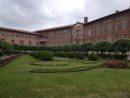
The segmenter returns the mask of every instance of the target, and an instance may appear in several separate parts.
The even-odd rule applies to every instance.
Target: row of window
[[[24,41],[22,40],[20,40],[19,43],[19,45],[25,45]],[[28,44],[30,46],[32,46],[32,41],[28,41],[27,45]],[[16,44],[15,40],[11,40],[11,44]],[[36,42],[36,46],[38,46],[38,42]]]
[[[113,31],[118,31],[120,28],[120,26],[122,30],[126,30],[127,28],[127,21],[123,21],[122,24],[116,23],[115,24],[113,27],[111,24],[107,26],[105,26],[94,28],[88,29],[86,33],[88,33],[89,37],[92,33],[98,33],[96,32],[100,33],[102,32],[103,33],[107,33],[112,32],[113,28],[115,30]]]
[[[101,21],[100,20],[95,23],[93,23],[88,26],[87,27],[87,28],[91,28],[101,26],[103,26],[107,24],[111,24],[113,20],[114,22],[114,20],[117,21],[121,21],[119,20],[126,21],[127,19],[126,15],[122,14],[124,15],[118,15],[113,17],[115,18],[109,17],[111,18],[107,18]]]
[[[122,38],[126,39],[127,38],[127,34],[124,34],[120,35],[115,35],[116,40],[117,39]]]
[[[13,37],[21,38],[30,39],[37,39],[38,37],[34,35],[25,34],[21,33],[22,34],[11,32],[0,32],[0,36],[4,36]]]

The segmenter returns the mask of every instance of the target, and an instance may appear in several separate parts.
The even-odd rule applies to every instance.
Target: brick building
[[[0,27],[0,40],[4,40],[10,43],[15,44],[23,45],[36,46],[49,45],[51,46],[60,45],[77,44],[75,43],[80,44],[90,42],[94,43],[98,41],[108,41],[113,42],[119,39],[125,39],[130,38],[130,8],[123,11],[116,11],[116,12],[112,14],[101,18],[90,22],[88,22],[88,18],[86,16],[84,19],[84,23],[77,22],[76,24],[69,25],[51,28],[39,30],[32,32],[14,29],[12,29]]]
[[[31,32],[21,30],[6,28],[0,27],[0,40],[4,40],[12,44],[24,45],[29,46],[38,46],[39,41],[38,40],[38,36],[39,34]]]

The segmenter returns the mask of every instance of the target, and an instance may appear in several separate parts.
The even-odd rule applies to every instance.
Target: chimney
[[[121,12],[118,10],[116,10],[116,13]]]
[[[88,21],[88,17],[84,17],[84,23],[87,23]]]

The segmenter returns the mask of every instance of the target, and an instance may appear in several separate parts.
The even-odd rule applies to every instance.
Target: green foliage
[[[117,41],[113,44],[113,47],[115,51],[124,53],[129,51],[130,49],[130,40],[125,39],[121,39]]]
[[[93,46],[93,44],[91,43],[86,43],[82,45],[83,51],[84,51],[88,52],[92,50]]]
[[[74,52],[69,52],[67,55],[68,58],[75,58],[76,56]]]
[[[94,53],[92,53],[88,55],[88,59],[92,61],[97,61],[98,60],[98,56]]]
[[[5,67],[1,69],[0,70],[0,78],[1,76],[0,85],[0,98],[10,98],[8,97],[17,98],[21,98],[21,96],[24,98],[75,98],[124,98],[129,98],[130,86],[130,82],[129,84],[130,78],[130,70],[128,69],[123,70],[113,69],[100,68],[92,70],[82,72],[70,73],[72,72],[65,73],[59,74],[61,73],[43,74],[45,73],[41,74],[30,73],[29,71],[33,69],[39,69],[39,66],[34,66],[29,63],[35,62],[47,65],[50,64],[58,64],[62,63],[63,61],[47,61],[49,62],[44,61],[42,62],[27,55],[25,55],[18,58],[12,62],[10,63]],[[84,62],[89,64],[76,63],[78,62],[74,60],[72,66],[64,66],[59,68],[59,66],[46,66],[48,67],[43,66],[42,65],[40,69],[47,68],[52,69],[61,69],[84,66],[88,66],[92,67],[93,66],[97,66],[101,64],[100,61],[93,61],[95,62],[84,60],[86,61],[78,61],[80,62]],[[63,63],[67,63],[67,61],[66,61]]]
[[[100,41],[102,42],[97,42],[94,46],[94,50],[98,52],[99,50],[101,53],[108,52],[109,51],[111,47],[111,43],[107,41]]]
[[[43,61],[52,61],[53,60],[53,56],[51,52],[47,51],[38,51],[40,52],[35,52],[31,54],[31,56],[35,56],[34,57],[39,59]]]
[[[83,53],[79,52],[77,53],[76,54],[76,58],[79,59],[84,59],[85,57]]]
[[[12,45],[7,42],[3,41],[0,41],[0,55],[2,56],[6,54],[8,55],[12,53],[11,52],[13,51],[13,49]]]
[[[111,58],[115,60],[127,60],[127,56],[129,55],[120,55],[117,53],[115,53],[111,55]]]
[[[77,44],[75,44],[71,46],[72,51],[76,51],[74,52],[78,51],[82,51],[82,46]]]
[[[65,45],[64,47],[63,45],[63,50],[67,52],[71,51],[71,46],[67,45]]]

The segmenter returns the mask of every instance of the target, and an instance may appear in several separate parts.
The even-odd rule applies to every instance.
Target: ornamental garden
[[[130,96],[130,66],[129,58],[130,44],[130,40],[121,39],[113,43],[106,41],[101,41],[94,44],[90,43],[86,43],[81,45],[76,44],[72,45],[56,46],[45,46],[41,47],[12,45],[4,41],[0,41],[0,80],[1,78],[0,85],[0,97],[3,98],[109,98],[107,97],[114,98],[129,98]]]

